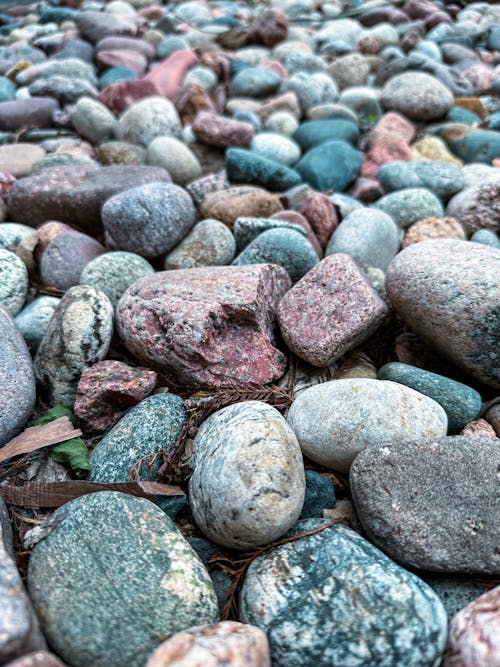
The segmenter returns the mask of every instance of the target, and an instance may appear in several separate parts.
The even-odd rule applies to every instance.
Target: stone
[[[257,14],[250,26],[249,35],[249,39],[253,42],[259,43],[269,47],[272,47],[286,39],[288,32],[288,20],[286,14],[276,8],[269,8]]]
[[[381,165],[394,161],[405,161],[414,159],[409,144],[415,134],[415,127],[403,116],[395,112],[389,112],[383,115],[367,137],[367,144],[368,148],[361,172],[363,176],[373,178],[375,177]]]
[[[270,69],[259,67],[247,67],[239,71],[234,77],[231,82],[229,92],[232,97],[244,97],[255,98],[266,97],[272,95],[277,91],[281,84],[281,79],[279,75]]]
[[[138,145],[120,141],[110,141],[102,143],[97,149],[96,155],[99,162],[104,165],[122,164],[125,165],[143,165],[146,161],[146,149]]]
[[[172,53],[169,57],[152,68],[149,71],[142,80],[147,83],[153,86],[156,93],[160,98],[168,98],[173,101],[179,95],[185,75],[191,68],[199,62],[197,55],[192,49],[188,49]]]
[[[444,438],[417,439],[394,447],[381,446],[367,449],[359,454],[351,468],[350,481],[354,504],[361,523],[369,539],[406,566],[435,572],[492,575],[498,576],[500,569],[498,513],[500,509],[497,491],[500,451],[498,439],[466,436],[451,436]],[[414,493],[417,484],[419,493]]]
[[[134,38],[119,36],[112,36],[101,39],[95,46],[95,51],[97,54],[103,51],[126,50],[134,51],[140,53],[149,60],[152,60],[155,56],[155,50],[152,45],[143,39]]]
[[[44,336],[54,312],[61,299],[50,296],[40,296],[33,301],[18,314],[15,319],[15,323],[22,335],[31,353],[35,354]]]
[[[115,133],[117,139],[147,146],[156,138],[165,135],[171,135],[178,138],[181,134],[181,126],[178,114],[171,101],[157,96],[152,96],[139,101],[131,105],[119,118]]]
[[[83,370],[106,356],[113,332],[113,308],[105,294],[91,287],[83,286],[75,286],[67,290],[52,318],[36,354],[34,365],[36,378],[51,405],[60,403],[72,408],[74,403],[78,382]]]
[[[327,141],[343,141],[355,145],[359,137],[359,131],[356,125],[350,121],[339,119],[320,119],[318,120],[311,120],[301,123],[294,134],[293,138],[301,147],[305,151]]]
[[[191,198],[187,192],[178,186],[168,183],[150,183],[117,194],[106,201],[102,209],[102,218],[104,227],[112,244],[116,248],[139,254],[145,257],[155,257],[165,253],[174,247],[185,237],[196,221],[197,213]]]
[[[135,466],[137,469],[137,478],[146,481],[155,481],[161,464],[160,452],[170,452],[175,444],[187,417],[182,398],[170,393],[160,393],[145,398],[127,412],[100,441],[91,453],[89,461],[90,465],[89,481],[100,482],[126,482]]]
[[[500,252],[495,249],[461,240],[443,239],[414,244],[397,255],[389,266],[386,279],[386,287],[389,298],[398,315],[432,348],[477,379],[496,388],[500,387],[498,334],[499,330],[497,300]]]
[[[298,224],[279,218],[260,218],[246,217],[242,216],[237,218],[233,228],[233,232],[237,251],[240,252],[262,233],[270,229],[284,229],[296,231],[304,236],[307,235],[306,230]]]
[[[428,217],[412,224],[407,230],[401,245],[402,249],[419,242],[445,238],[450,238],[466,240],[466,235],[463,227],[458,221],[451,217],[445,217],[441,218],[433,217]]]
[[[6,667],[65,667],[63,663],[54,655],[45,651],[38,651],[29,653],[9,663]]]
[[[228,177],[231,182],[240,183],[256,184],[273,191],[282,191],[298,185],[302,179],[298,172],[274,160],[270,159],[252,151],[238,148],[230,148],[226,151],[225,164]]]
[[[466,436],[470,436],[491,437],[495,438],[497,435],[495,430],[485,419],[479,418],[469,423],[460,431],[460,435]]]
[[[411,71],[393,77],[383,86],[381,101],[386,109],[399,112],[411,119],[425,121],[438,119],[446,115],[454,103],[453,95],[449,88],[436,78],[427,73]]]
[[[8,250],[15,253],[22,240],[32,235],[34,232],[33,228],[26,225],[6,222],[7,223],[0,223],[0,249]]]
[[[346,473],[356,457],[363,449],[375,447],[384,442],[390,450],[399,448],[406,442],[445,436],[447,432],[447,417],[442,407],[433,400],[409,388],[394,382],[360,378],[335,380],[314,386],[301,392],[292,404],[287,417],[288,422],[296,434],[303,453],[318,464]]]
[[[88,263],[105,252],[105,248],[94,238],[76,231],[63,231],[50,241],[41,254],[39,262],[39,271],[42,284],[64,290],[79,284],[81,274]]]
[[[0,131],[17,132],[22,129],[37,127],[51,126],[54,112],[59,109],[59,105],[57,101],[50,97],[41,97],[20,99],[0,103]]]
[[[15,253],[0,248],[0,306],[13,317],[19,314],[23,307],[25,302],[29,284],[28,281],[28,272],[25,264]]]
[[[414,159],[418,160],[445,161],[458,167],[462,167],[462,162],[449,151],[445,142],[438,137],[432,136],[427,136],[411,145],[411,151]]]
[[[466,188],[454,196],[448,203],[446,210],[446,215],[456,218],[464,227],[467,233],[471,234],[481,229],[496,231],[500,230],[500,176],[498,176],[496,182],[479,183]]]
[[[483,594],[460,611],[451,619],[447,647],[443,663],[443,667],[478,667],[485,665],[498,663],[500,659],[499,621],[500,605],[500,586],[496,586]]]
[[[326,248],[325,254],[344,253],[351,257],[360,264],[375,267],[385,271],[393,258],[399,250],[399,229],[390,216],[383,212],[370,209],[363,208],[354,211],[344,218],[341,223],[334,231]]]
[[[198,141],[219,148],[225,148],[233,146],[249,146],[255,133],[255,129],[250,123],[236,120],[208,111],[199,111],[192,124],[192,130]]]
[[[335,490],[333,484],[324,476],[313,470],[305,470],[306,490],[304,504],[299,519],[321,518],[323,509],[328,508],[332,508],[336,505]]]
[[[244,401],[219,410],[205,420],[195,436],[191,461],[193,474],[189,482],[189,494],[191,510],[198,526],[207,537],[216,543],[229,548],[248,549],[267,544],[281,537],[297,520],[302,510],[305,492],[304,470],[301,453],[296,437],[280,413],[273,407],[260,401]]]
[[[431,667],[438,664],[446,639],[446,614],[441,603],[431,588],[414,575],[404,570],[350,528],[338,525],[331,526],[321,518],[298,522],[293,531],[298,539],[269,549],[252,561],[246,576],[242,592],[241,619],[263,629],[268,636],[273,666],[306,667],[348,664],[389,664],[395,667]],[[296,535],[308,530],[316,532],[303,538]]]
[[[98,362],[83,370],[77,388],[74,412],[83,429],[87,432],[106,431],[115,425],[128,410],[142,401],[154,390],[157,380],[157,375],[154,371],[141,367],[132,367],[120,361],[106,360]]]
[[[312,365],[320,367],[328,367],[344,354],[370,337],[379,326],[387,313],[387,308],[370,284],[368,279],[361,269],[348,255],[339,253],[324,259],[304,276],[280,301],[277,312],[281,333],[288,347],[297,355]]]
[[[161,167],[168,171],[174,182],[183,185],[201,176],[202,174],[202,168],[198,159],[188,146],[174,137],[163,136],[155,138],[148,146],[146,160],[148,164]]]
[[[326,246],[332,234],[339,222],[337,211],[331,199],[325,194],[312,191],[308,191],[300,205],[300,211],[310,224],[322,248]]]
[[[76,103],[81,96],[96,97],[98,93],[97,89],[85,79],[73,78],[65,76],[55,75],[50,77],[45,78],[40,77],[29,86],[28,91],[32,97],[54,98],[63,105],[72,104]]]
[[[143,76],[148,64],[146,57],[137,51],[126,49],[117,49],[108,51],[102,50],[96,54],[96,60],[101,66],[116,67],[126,67],[137,73],[138,76]]]
[[[495,232],[485,229],[480,229],[473,233],[470,239],[470,241],[478,243],[495,248],[500,250],[500,240],[498,236]],[[0,235],[1,233],[1,227],[0,229]]]
[[[469,133],[465,134],[454,140],[449,141],[449,146],[452,152],[462,160],[467,163],[481,162],[487,164],[500,157],[500,136],[498,132],[489,130],[473,130]]]
[[[470,422],[477,418],[481,409],[482,402],[481,395],[470,387],[447,377],[399,362],[390,362],[379,369],[377,375],[378,379],[392,381],[409,387],[431,398],[442,406],[448,416],[448,428],[450,432],[455,433],[461,430]]]
[[[41,618],[44,631],[53,649],[68,664],[84,667],[143,667],[153,650],[167,637],[186,627],[213,622],[217,619],[217,601],[206,569],[172,522],[163,511],[147,500],[115,492],[101,492],[83,496],[60,507],[48,519],[41,530],[40,541],[33,547],[28,570],[28,589],[34,605]]]
[[[362,160],[359,153],[349,144],[343,141],[332,140],[322,143],[306,152],[296,166],[296,170],[300,173],[304,181],[310,184],[313,188],[323,191],[327,190],[342,191],[355,180],[361,168]]]
[[[77,102],[74,110],[71,116],[71,120],[79,135],[90,141],[94,144],[99,144],[109,139],[113,138],[117,123],[116,119],[109,109],[99,102],[89,97],[81,97]]]
[[[444,210],[441,201],[430,190],[423,188],[404,188],[404,189],[389,193],[373,204],[373,208],[380,210],[389,215],[399,227],[405,229],[414,223],[426,217],[435,217],[439,218],[444,216]]]
[[[174,377],[185,386],[217,388],[250,384],[264,384],[280,377],[284,372],[286,365],[285,355],[275,347],[275,308],[281,296],[290,286],[290,279],[283,268],[269,265],[252,266],[208,267],[162,272],[141,279],[128,289],[118,304],[116,316],[117,331],[131,353],[149,366]]]
[[[78,14],[76,21],[77,27],[79,32],[82,37],[94,44],[105,38],[111,36],[134,36],[137,31],[137,25],[134,17],[124,16],[117,16],[106,12],[92,11],[85,11]]]
[[[312,74],[300,71],[295,73],[286,80],[282,86],[283,92],[294,92],[298,99],[303,113],[305,113],[311,108],[319,105],[338,101],[338,89],[334,80],[327,74],[323,72],[316,72]]]
[[[208,193],[202,201],[199,207],[200,212],[203,217],[216,219],[222,221],[231,228],[238,217],[244,216],[249,217],[266,217],[283,210],[279,197],[270,193],[263,189],[249,186],[238,186]]]
[[[486,590],[487,584],[464,575],[449,575],[438,573],[422,573],[422,577],[427,584],[433,589],[440,599],[450,619],[464,607],[474,600]]]
[[[16,178],[20,178],[29,174],[33,169],[37,162],[41,160],[45,155],[45,151],[39,145],[20,142],[16,144],[9,144],[0,146],[0,172],[6,172],[11,174]]]
[[[226,225],[218,220],[210,219],[205,219],[196,224],[180,244],[167,254],[164,261],[165,270],[176,269],[183,269],[204,266],[221,266],[230,264],[234,257],[236,248],[235,239]]]
[[[433,160],[421,159],[410,161],[395,161],[381,166],[377,173],[377,179],[386,191],[400,190],[406,188],[425,188],[444,201],[448,201],[451,197],[465,187],[465,181],[458,166],[442,160]]]
[[[260,132],[254,136],[251,145],[251,150],[261,156],[275,161],[287,166],[292,166],[300,159],[301,153],[300,148],[296,142],[280,133],[274,132]]]
[[[352,86],[362,86],[366,84],[368,76],[371,70],[369,59],[357,53],[353,53],[336,59],[327,69],[328,72],[335,80],[340,90]]]

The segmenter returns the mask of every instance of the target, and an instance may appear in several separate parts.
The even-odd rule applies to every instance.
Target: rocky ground
[[[17,0],[0,5],[0,665],[16,667],[498,667],[500,663],[500,57],[500,6],[494,2],[298,0],[270,1],[53,0],[33,4]]]

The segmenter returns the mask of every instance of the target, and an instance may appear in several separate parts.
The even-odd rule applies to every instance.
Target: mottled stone
[[[207,194],[200,205],[200,213],[206,218],[213,218],[219,220],[231,227],[239,216],[253,217],[267,217],[283,209],[278,196],[269,193],[263,189],[249,186],[239,186]]]
[[[446,161],[440,160],[433,160],[422,159],[410,161],[396,161],[381,166],[377,173],[377,179],[387,191],[400,190],[406,188],[426,188],[444,201],[448,201],[453,195],[465,187],[465,180],[459,167]]]
[[[36,97],[49,97],[54,98],[64,105],[76,103],[81,96],[96,97],[98,93],[97,89],[90,83],[86,79],[72,78],[65,76],[55,75],[45,78],[39,78],[32,83],[28,89],[31,96]]]
[[[32,235],[34,232],[33,228],[21,224],[5,222],[6,223],[0,223],[0,249],[8,250],[15,253],[22,240]]]
[[[36,353],[50,322],[55,310],[60,302],[59,298],[48,296],[40,296],[33,301],[18,314],[15,319],[15,324],[23,336],[28,348],[32,354]]]
[[[466,235],[463,227],[458,221],[451,217],[445,217],[441,218],[433,217],[427,217],[411,225],[406,232],[401,245],[403,249],[415,243],[431,240],[446,238],[450,238],[466,240]]]
[[[389,215],[399,227],[405,229],[414,223],[426,217],[443,217],[444,211],[441,201],[431,192],[427,189],[423,188],[404,188],[404,189],[389,193],[373,204],[373,208],[380,210]]]
[[[250,26],[249,35],[249,39],[253,42],[259,43],[269,47],[273,47],[280,42],[286,39],[288,32],[288,20],[286,14],[276,8],[270,8],[258,13],[256,17]]]
[[[15,317],[22,309],[26,300],[28,288],[28,272],[25,264],[15,253],[0,248],[0,306],[8,312],[11,316]]]
[[[301,153],[300,147],[293,140],[288,137],[276,132],[260,132],[254,136],[251,145],[252,151],[262,156],[288,166],[292,166],[300,159]]]
[[[323,248],[326,246],[332,234],[339,222],[338,215],[334,205],[330,198],[325,194],[312,191],[308,191],[305,196],[300,206],[300,211],[310,224],[319,242]]]
[[[123,165],[143,165],[146,161],[146,149],[139,145],[120,141],[110,141],[102,143],[97,149],[96,156],[99,162],[104,165],[122,164]]]
[[[495,438],[497,435],[495,429],[485,419],[479,418],[469,423],[460,431],[460,435],[467,436],[492,437]]]
[[[246,401],[223,408],[204,421],[195,437],[191,462],[193,473],[189,483],[189,491],[191,510],[198,527],[214,542],[230,548],[245,549],[269,543],[283,535],[298,519],[303,506],[305,491],[304,469],[300,449],[295,435],[279,412],[268,404],[258,401]]]
[[[343,472],[348,472],[353,460],[363,449],[375,447],[384,442],[391,449],[398,449],[403,443],[421,439],[445,436],[447,431],[447,417],[442,407],[431,399],[409,388],[394,382],[357,378],[336,380],[314,386],[301,392],[290,407],[287,420],[296,434],[303,453],[316,462]]]
[[[444,239],[413,244],[397,255],[389,266],[386,282],[387,293],[397,313],[422,339],[452,362],[479,380],[496,388],[500,388],[499,335],[499,315],[497,299],[500,270],[500,252],[495,249],[461,240]]]
[[[365,449],[356,459],[351,468],[350,481],[354,504],[362,525],[370,540],[406,566],[438,572],[475,573],[499,576],[500,570],[500,555],[498,551],[500,499],[498,493],[498,469],[500,465],[500,441],[490,438],[452,436],[445,438],[418,439],[393,447],[383,446]]]
[[[179,138],[181,132],[181,126],[178,114],[171,101],[158,96],[153,96],[137,102],[124,112],[119,119],[115,132],[117,139],[147,146],[157,137],[165,135],[172,135]]]
[[[198,140],[211,146],[222,148],[234,146],[249,146],[252,140],[255,131],[253,126],[249,123],[232,119],[207,111],[200,111],[195,118],[192,124],[192,129],[195,135]]]
[[[304,504],[299,519],[317,518],[321,518],[323,509],[328,508],[332,508],[336,505],[335,491],[334,487],[329,479],[313,470],[305,470],[306,490]]]
[[[292,533],[323,529],[316,533],[267,550],[252,562],[247,573],[242,592],[241,619],[263,629],[269,638],[273,665],[281,667],[326,667],[331,665],[364,664],[387,664],[396,667],[432,667],[439,662],[446,638],[446,614],[441,603],[431,588],[414,575],[404,570],[351,529],[340,525],[328,526],[328,522],[318,519],[298,522]]]
[[[218,220],[206,219],[196,224],[188,235],[165,257],[164,266],[165,270],[190,268],[202,266],[220,266],[230,264],[234,257],[236,248],[235,239],[226,225]]]
[[[237,251],[240,252],[262,233],[271,229],[283,229],[292,230],[306,236],[306,231],[300,226],[288,220],[258,217],[248,217],[242,216],[237,218],[234,224],[233,231],[234,237],[236,244]]]
[[[302,229],[305,233],[312,246],[316,252],[319,258],[323,258],[323,249],[311,225],[305,216],[293,210],[286,210],[273,214],[269,219],[270,222],[291,223],[298,230]],[[247,221],[252,219],[246,218]],[[259,220],[258,218],[253,220]]]
[[[324,259],[287,292],[280,302],[277,313],[282,335],[287,345],[294,353],[314,366],[326,367],[371,336],[378,327],[387,313],[387,308],[370,284],[368,279],[362,270],[348,255],[338,253]]]
[[[36,144],[22,143],[10,144],[0,146],[0,172],[6,172],[11,174],[17,178],[23,177],[29,174],[32,170],[36,163],[44,157],[45,153],[42,147]]]
[[[54,287],[65,290],[78,284],[83,270],[88,263],[105,252],[105,248],[94,238],[76,231],[66,231],[57,235],[50,241],[41,254],[39,265],[40,278],[43,285]]]
[[[91,11],[79,12],[76,22],[80,35],[92,43],[96,43],[108,36],[134,36],[137,31],[137,24],[133,17],[127,16],[117,16],[107,12]]]
[[[49,97],[30,98],[24,99],[18,99],[0,103],[0,131],[16,132],[22,129],[37,127],[51,126],[53,113],[60,108],[57,101]]]
[[[361,155],[347,142],[334,140],[322,143],[308,150],[296,166],[296,170],[300,173],[304,181],[308,183],[314,188],[322,191],[329,190],[342,191],[355,180],[360,170],[362,163]]]
[[[83,496],[60,507],[50,516],[41,530],[40,541],[34,546],[29,563],[28,586],[31,599],[42,620],[43,629],[52,647],[63,660],[76,667],[142,667],[162,639],[186,627],[213,622],[217,617],[217,602],[207,571],[191,548],[165,513],[148,500],[111,492],[100,492]]]
[[[88,97],[82,97],[77,102],[74,110],[71,116],[71,120],[79,135],[95,144],[99,144],[109,139],[113,138],[117,122],[114,116],[109,109],[99,102]]]
[[[415,128],[406,118],[396,112],[390,112],[383,115],[377,124],[369,134],[367,138],[368,148],[361,172],[364,177],[375,177],[381,165],[394,161],[409,160],[413,158],[409,144],[415,134]]]
[[[298,185],[302,179],[298,172],[281,163],[263,156],[253,151],[239,148],[230,148],[226,151],[225,166],[229,181],[236,183],[244,183],[260,185],[271,191],[283,191]]]
[[[51,405],[61,403],[73,408],[78,381],[83,370],[106,356],[113,332],[113,307],[105,294],[91,287],[77,286],[71,288],[66,292],[52,318],[37,352],[34,363],[36,378]]]
[[[231,97],[248,97],[253,99],[266,97],[271,95],[277,91],[281,83],[281,79],[279,75],[271,69],[259,67],[247,67],[237,72],[233,78],[230,85],[229,93]]]
[[[315,146],[326,141],[337,140],[344,141],[355,145],[359,137],[359,131],[356,125],[352,122],[340,119],[319,119],[301,123],[294,135],[294,140],[298,142],[302,149],[306,151]]]
[[[278,378],[283,374],[286,364],[285,356],[274,345],[275,308],[280,298],[290,285],[290,279],[283,268],[269,265],[239,267],[211,267],[162,272],[140,279],[124,295],[117,306],[117,329],[129,350],[147,365],[172,375],[177,381],[189,386],[224,387],[252,383],[263,384]]]
[[[412,119],[419,120],[433,120],[443,117],[452,108],[454,101],[453,95],[448,87],[443,84],[436,78],[426,73],[420,72],[407,72],[393,77],[385,85],[382,91],[382,103],[386,109],[397,111]]]
[[[457,194],[450,200],[446,209],[446,215],[456,218],[465,228],[469,235],[480,229],[485,229],[494,231],[500,230],[500,175],[496,182],[479,183],[463,190]]]
[[[485,591],[488,585],[484,580],[471,578],[469,575],[449,575],[438,573],[430,573],[421,573],[423,580],[433,589],[440,599],[450,619],[458,612],[474,600]]]

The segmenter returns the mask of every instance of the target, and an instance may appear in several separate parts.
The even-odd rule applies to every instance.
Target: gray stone
[[[281,134],[270,132],[262,132],[255,135],[250,146],[252,150],[262,156],[288,166],[294,165],[301,158],[301,150],[298,144],[290,138]]]
[[[76,21],[78,30],[81,36],[92,43],[96,43],[108,36],[134,36],[137,31],[137,24],[134,17],[126,16],[116,16],[106,12],[88,10],[90,11],[80,12]]]
[[[46,651],[36,651],[24,655],[12,662],[8,663],[7,667],[66,667],[55,655]]]
[[[33,228],[26,225],[15,223],[6,222],[0,224],[0,248],[14,252],[15,252],[20,242],[25,238],[32,235],[34,232]]]
[[[80,135],[94,144],[99,144],[113,137],[117,122],[115,116],[102,103],[87,97],[82,97],[78,101],[71,117],[72,122],[75,128]]]
[[[0,248],[0,306],[4,308],[11,316],[16,316],[23,308],[26,298],[28,287],[28,272],[25,264],[15,253]]]
[[[387,192],[407,188],[426,188],[444,201],[448,201],[453,195],[465,187],[465,179],[461,173],[461,168],[449,161],[433,159],[431,160],[424,159],[420,160],[398,161],[383,164],[377,172],[376,177]]]
[[[183,185],[201,176],[202,172],[202,168],[198,159],[188,146],[174,137],[162,136],[155,139],[148,145],[146,160],[148,164],[162,167],[169,172],[174,182]]]
[[[272,664],[278,667],[329,667],[333,665],[389,665],[393,667],[435,667],[439,662],[446,638],[446,614],[440,601],[431,588],[414,575],[403,569],[351,529],[338,525],[328,527],[327,521],[312,519],[300,522],[293,528],[293,534],[325,528],[316,533],[270,549],[255,559],[248,569],[242,593],[241,620],[259,627],[267,633],[270,644]]]
[[[430,190],[422,188],[406,188],[386,195],[373,204],[373,208],[380,210],[389,215],[399,227],[406,229],[414,223],[428,217],[435,217],[440,218],[444,216],[444,210],[441,202]]]
[[[203,422],[194,440],[192,460],[193,474],[189,483],[190,504],[196,523],[211,540],[226,547],[243,549],[269,543],[283,535],[298,519],[304,502],[305,486],[304,469],[300,449],[295,436],[280,413],[270,405],[259,401],[245,401],[219,410]]]
[[[495,232],[485,229],[479,229],[471,236],[470,240],[473,242],[492,247],[500,250],[500,240]]]
[[[83,370],[97,361],[104,359],[107,353],[113,332],[113,307],[105,294],[91,287],[77,286],[69,289],[65,294],[51,320],[36,355],[34,363],[37,382],[40,384],[50,404],[63,404],[73,408],[78,381]]]
[[[97,97],[98,93],[97,89],[87,80],[58,75],[54,75],[46,78],[39,78],[30,85],[28,89],[31,96],[36,97],[51,97],[56,99],[63,104],[71,104],[76,103],[81,96]]]
[[[55,287],[62,290],[66,290],[73,286],[78,285],[82,272],[87,264],[98,256],[105,252],[105,248],[100,243],[90,236],[76,231],[63,231],[52,238],[42,252],[39,262],[39,271],[42,284],[48,286]]]
[[[164,269],[180,269],[201,266],[220,266],[230,264],[234,258],[236,247],[235,240],[229,228],[222,222],[212,219],[205,219],[196,224],[184,239],[164,258]]]
[[[500,466],[500,440],[491,437],[451,436],[446,438],[409,442],[396,447],[369,448],[359,454],[351,468],[350,478],[352,495],[358,516],[369,539],[401,563],[414,568],[447,573],[474,573],[492,575],[500,575],[500,554],[498,546],[500,540],[498,478]]]
[[[500,231],[500,176],[497,176],[496,182],[481,182],[470,187],[466,188],[457,194],[450,200],[446,209],[446,215],[456,218],[465,228],[469,235],[480,229],[486,229],[492,231]],[[496,172],[500,171],[496,168]]]
[[[150,501],[114,492],[100,492],[84,496],[63,505],[50,516],[40,531],[40,541],[34,546],[29,563],[28,586],[31,599],[42,621],[44,631],[52,647],[63,660],[74,667],[143,667],[151,653],[166,637],[189,626],[217,621],[217,601],[206,569],[170,519]]]
[[[229,92],[232,97],[240,97],[259,98],[269,96],[276,92],[280,86],[281,82],[280,76],[274,71],[270,69],[255,67],[247,67],[239,71],[232,79]]]
[[[160,97],[148,97],[130,106],[119,118],[115,134],[118,139],[148,146],[155,138],[165,135],[171,135],[180,138],[182,129],[178,113],[170,100]]]
[[[326,103],[335,102],[338,98],[338,89],[334,80],[324,72],[316,72],[312,74],[300,71],[294,74],[285,81],[282,87],[284,91],[292,91],[296,94],[304,114],[310,108]]]
[[[306,237],[307,233],[301,226],[286,220],[263,218],[258,218],[241,216],[237,218],[234,224],[233,231],[237,250],[241,251],[263,232],[272,229],[284,229],[296,231]]]
[[[393,77],[385,85],[382,90],[382,103],[386,109],[397,111],[414,120],[433,120],[443,117],[452,107],[454,103],[453,95],[449,88],[442,83],[436,78],[428,74],[420,72],[407,72]]]
[[[94,68],[91,64],[79,58],[72,57],[68,58],[51,60],[41,63],[32,65],[20,71],[16,76],[16,83],[19,85],[28,85],[40,78],[46,78],[59,75],[71,78],[86,79],[93,85],[97,85],[97,79]]]
[[[31,353],[35,354],[44,336],[55,310],[60,303],[60,299],[52,296],[40,296],[23,309],[15,318],[15,323],[22,335]]]
[[[445,436],[447,432],[447,418],[443,408],[431,399],[409,388],[393,382],[360,378],[329,381],[309,388],[300,393],[290,407],[287,420],[297,437],[303,453],[317,463],[347,473],[356,456],[364,449],[375,447],[383,443],[397,449],[402,443],[421,439]]]

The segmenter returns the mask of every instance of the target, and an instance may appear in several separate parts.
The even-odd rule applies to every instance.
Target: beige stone
[[[438,218],[436,217],[427,217],[413,224],[407,231],[402,243],[403,249],[415,243],[442,238],[450,238],[466,240],[466,235],[462,226],[458,221],[451,217]]]
[[[448,149],[444,141],[437,137],[424,137],[424,138],[414,143],[411,147],[411,152],[415,160],[416,159],[442,160],[459,166],[463,165],[462,161],[452,154]]]

